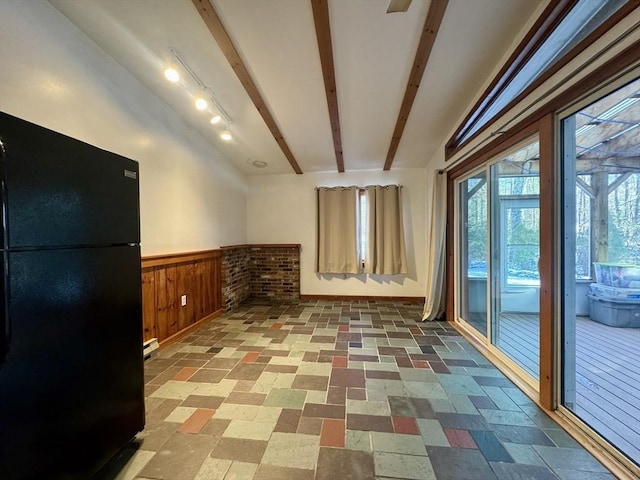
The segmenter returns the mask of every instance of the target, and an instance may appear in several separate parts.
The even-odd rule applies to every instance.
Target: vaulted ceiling
[[[241,171],[247,175],[424,167],[476,96],[541,1],[521,0],[412,0],[406,12],[387,13],[388,0],[49,0],[56,8],[210,142]],[[214,110],[197,111],[192,103],[204,86],[207,99],[216,101],[226,118],[216,126],[209,122]],[[163,78],[164,68],[173,65],[182,77],[174,84]],[[221,130],[229,130],[233,139],[226,141],[220,139]]]

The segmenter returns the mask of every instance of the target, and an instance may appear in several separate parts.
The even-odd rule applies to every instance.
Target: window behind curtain
[[[365,188],[351,187],[317,187],[318,212],[317,273],[367,273],[383,275],[402,274],[407,273],[407,265],[400,193],[402,188],[396,185],[380,186],[371,186]]]
[[[368,273],[389,275],[394,274],[407,274],[407,264],[402,214],[401,187],[396,185],[388,185],[386,186],[366,186],[364,194],[367,211],[366,221],[367,229],[366,249],[364,270]]]
[[[317,205],[318,209],[317,216],[317,262],[316,269],[318,273],[360,273],[360,264],[358,254],[358,223],[357,219],[358,187],[337,187],[333,188],[321,187],[317,188]]]

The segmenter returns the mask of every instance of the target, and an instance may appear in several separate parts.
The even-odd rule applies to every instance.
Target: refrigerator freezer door
[[[137,246],[17,252],[8,253],[10,335],[8,352],[0,370],[0,478],[87,478],[144,427],[144,394],[140,297],[141,293],[140,252]]]
[[[8,249],[90,245],[106,245],[139,243],[138,163],[134,161],[106,151],[25,121],[0,112],[0,139],[4,145],[3,174],[6,189],[8,240]]]

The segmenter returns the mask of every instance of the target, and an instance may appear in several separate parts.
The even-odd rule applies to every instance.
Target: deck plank
[[[577,317],[576,322],[576,404],[572,410],[584,421],[635,461],[640,461],[640,329],[612,327],[595,322],[586,317]],[[539,321],[537,315],[525,314],[502,314],[500,318],[498,347],[507,355],[536,378],[539,370]]]

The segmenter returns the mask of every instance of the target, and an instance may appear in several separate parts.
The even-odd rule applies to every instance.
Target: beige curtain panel
[[[318,208],[317,215],[317,259],[316,272],[321,273],[359,273],[359,264],[357,248],[357,212],[358,186],[329,188],[320,186],[317,190],[317,204]]]
[[[445,309],[445,265],[446,217],[447,175],[441,172],[435,172],[433,182],[431,208],[429,247],[427,270],[427,286],[425,298],[425,303],[422,320],[434,320],[441,317]]]
[[[375,274],[407,274],[407,264],[404,234],[401,198],[401,187],[394,185],[387,186],[366,186],[365,193],[367,201],[368,215],[367,225],[368,231],[367,247],[365,257],[365,272]]]

